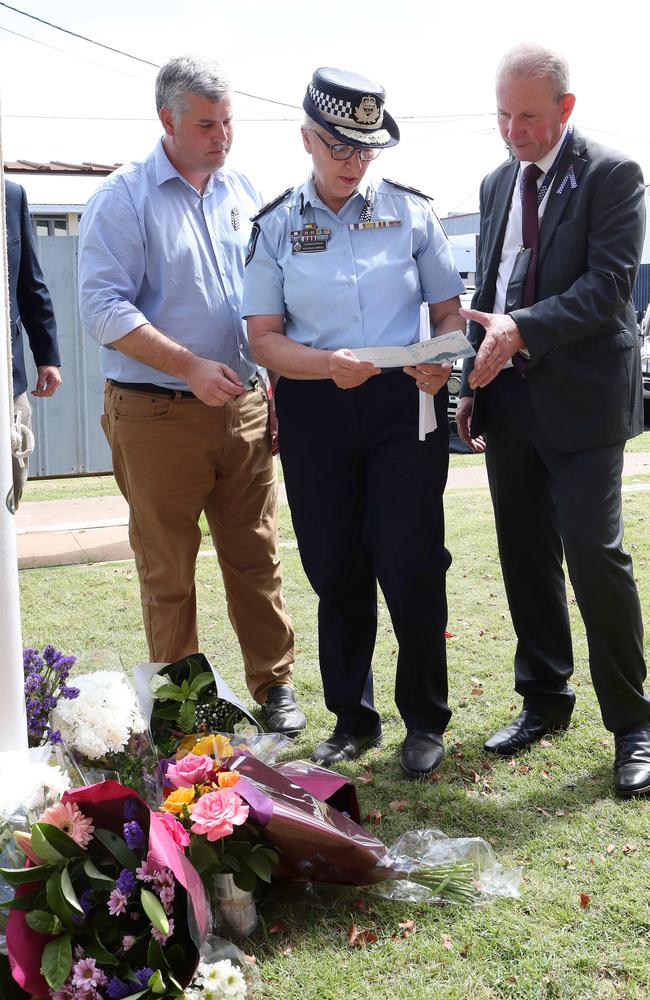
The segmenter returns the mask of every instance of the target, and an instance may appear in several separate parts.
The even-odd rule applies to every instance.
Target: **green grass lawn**
[[[619,998],[646,1000],[650,993],[650,801],[616,801],[611,786],[613,739],[603,728],[588,673],[586,643],[573,599],[571,605],[575,637],[577,709],[569,732],[509,762],[488,760],[481,750],[484,739],[513,715],[517,701],[512,692],[511,667],[514,645],[496,553],[492,513],[486,491],[450,491],[447,497],[448,544],[454,559],[449,575],[449,669],[452,722],[446,739],[447,755],[438,780],[412,784],[401,780],[397,752],[404,733],[392,699],[396,646],[386,609],[382,604],[374,665],[377,702],[384,717],[384,745],[344,769],[354,779],[371,771],[372,781],[358,785],[362,816],[379,809],[382,819],[371,829],[388,844],[409,828],[438,827],[450,836],[482,836],[490,842],[504,868],[524,867],[520,896],[476,908],[440,907],[378,901],[354,891],[340,896],[309,896],[298,903],[279,896],[262,903],[262,926],[243,948],[255,956],[269,996],[278,1000],[394,1000],[428,998],[451,1000],[515,1000]],[[72,653],[105,649],[119,653],[126,668],[147,657],[141,626],[137,579],[132,562],[23,571],[20,575],[24,644],[38,647],[49,641]],[[305,757],[330,730],[332,719],[322,705],[316,637],[316,601],[302,572],[286,506],[282,508],[280,529],[286,600],[295,622],[297,651],[296,688],[309,720],[308,731],[293,744],[290,754]],[[237,692],[246,697],[239,649],[229,624],[216,559],[206,556],[198,560],[197,582],[202,648]],[[650,498],[646,492],[624,495],[627,546],[633,550],[646,623],[650,620]],[[347,945],[351,922],[378,934],[378,942],[362,949]],[[399,811],[390,805],[405,800]]]

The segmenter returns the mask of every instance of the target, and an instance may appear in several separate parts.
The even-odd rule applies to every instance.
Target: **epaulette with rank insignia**
[[[266,203],[255,215],[250,218],[250,221],[254,222],[269,212],[281,203],[293,192],[294,188],[292,187],[287,189],[280,195],[276,198]]]
[[[399,189],[424,198],[430,201],[433,201],[433,197],[426,194],[418,189],[399,183],[387,178],[383,178],[383,181]]]

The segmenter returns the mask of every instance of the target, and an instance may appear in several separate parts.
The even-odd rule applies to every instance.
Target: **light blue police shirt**
[[[184,389],[186,385],[174,377],[128,357],[110,344],[147,322],[201,357],[227,364],[246,385],[257,370],[249,351],[241,310],[245,254],[251,227],[250,218],[261,206],[261,194],[245,176],[226,168],[211,176],[202,195],[174,168],[160,143],[144,161],[121,166],[91,197],[81,218],[79,254],[79,294],[82,325],[100,344],[104,376],[127,382],[143,382]]]
[[[245,277],[243,315],[284,315],[286,336],[308,346],[324,350],[377,346],[406,346],[418,340],[420,303],[437,303],[464,292],[464,285],[454,265],[449,244],[426,199],[384,181],[371,182],[372,221],[393,220],[401,224],[392,227],[355,229],[366,204],[366,195],[358,192],[351,196],[337,216],[319,198],[311,178],[276,207],[263,214],[256,223],[260,231],[253,230]],[[332,231],[323,251],[294,251],[295,234],[311,224]]]

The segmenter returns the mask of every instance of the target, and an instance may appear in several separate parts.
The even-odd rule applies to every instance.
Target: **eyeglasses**
[[[333,159],[339,161],[345,161],[351,159],[357,152],[361,161],[372,161],[378,156],[381,150],[376,148],[360,148],[355,146],[343,144],[331,144],[324,139],[319,133],[314,131],[323,144],[327,146]]]

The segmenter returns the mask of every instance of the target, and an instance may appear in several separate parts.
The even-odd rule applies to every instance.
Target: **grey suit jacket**
[[[619,153],[592,142],[574,131],[564,152],[551,187],[540,229],[535,305],[512,311],[531,356],[527,377],[533,409],[552,446],[565,453],[621,442],[643,431],[642,389],[636,317],[631,297],[641,255],[644,232],[644,182],[639,166]],[[518,164],[511,159],[485,178],[481,186],[479,255],[473,308],[489,312],[493,309],[498,269]],[[471,433],[489,432],[489,389],[476,391]],[[477,348],[486,331],[472,322],[468,337]],[[461,395],[471,394],[466,382],[474,362],[465,361]]]

